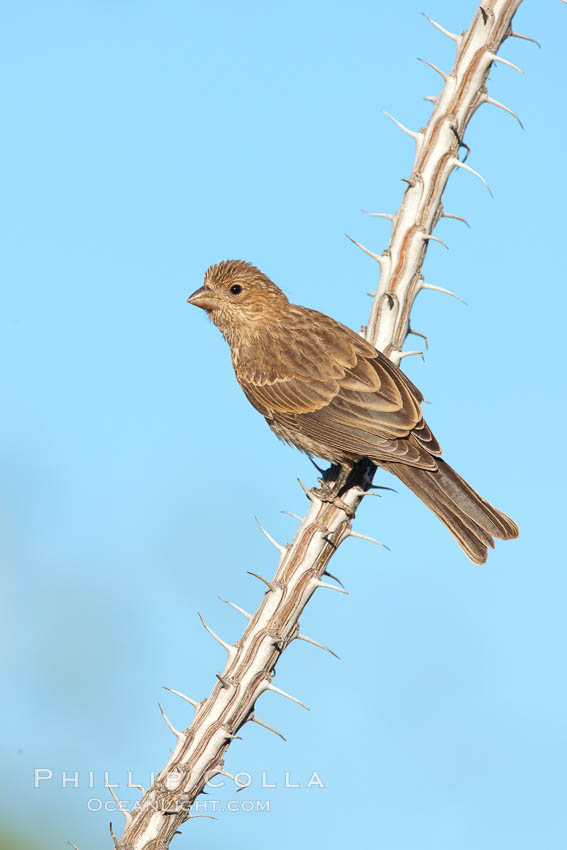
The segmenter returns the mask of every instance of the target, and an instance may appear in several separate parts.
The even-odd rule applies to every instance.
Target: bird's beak
[[[208,311],[215,309],[219,304],[219,297],[207,287],[203,286],[195,291],[188,297],[187,302],[188,303]]]

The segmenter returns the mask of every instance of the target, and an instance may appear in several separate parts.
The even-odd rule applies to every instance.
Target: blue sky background
[[[281,542],[292,539],[295,523],[280,512],[307,507],[295,476],[314,484],[315,474],[307,459],[277,441],[237,388],[224,342],[202,314],[184,303],[210,263],[234,256],[254,261],[297,302],[320,309],[358,329],[367,317],[378,268],[345,238],[346,231],[379,253],[389,241],[389,222],[364,217],[359,209],[395,212],[413,161],[413,143],[383,116],[383,108],[414,129],[426,123],[441,78],[416,60],[419,55],[449,70],[455,47],[420,16],[423,10],[455,32],[468,27],[476,2],[336,3],[184,2],[169,0],[4,3],[0,33],[2,301],[0,343],[4,372],[0,426],[0,557],[4,570],[2,735],[4,847],[109,847],[108,814],[88,812],[88,799],[106,799],[104,770],[128,800],[127,771],[143,786],[167,758],[173,739],[159,715],[158,699],[179,728],[193,716],[162,684],[204,698],[224,663],[224,653],[203,631],[197,611],[226,639],[237,640],[245,622],[218,600],[217,594],[254,610],[263,590],[245,571],[273,573],[276,553],[256,529],[254,514]],[[356,529],[386,541],[391,553],[355,539],[343,546],[332,564],[351,595],[318,594],[303,617],[302,630],[333,647],[341,662],[306,644],[292,645],[278,668],[276,684],[307,702],[310,713],[272,694],[262,697],[257,713],[287,735],[287,744],[259,727],[247,728],[227,757],[227,770],[252,772],[253,788],[236,796],[228,783],[217,799],[270,800],[271,813],[226,813],[188,823],[174,847],[328,846],[414,850],[515,850],[566,847],[565,550],[563,416],[565,184],[564,45],[567,7],[525,0],[514,25],[544,46],[510,39],[502,53],[526,74],[500,66],[490,75],[489,94],[519,112],[526,131],[502,111],[484,105],[467,132],[471,165],[488,179],[496,198],[469,174],[452,175],[444,206],[473,224],[443,220],[435,231],[451,248],[431,244],[424,270],[427,281],[456,290],[469,306],[432,292],[419,296],[412,323],[430,338],[428,353],[403,364],[431,402],[426,412],[449,460],[482,494],[520,521],[521,540],[498,546],[485,567],[473,567],[434,517],[406,490],[365,501]],[[33,768],[52,769],[53,779],[33,789]],[[80,788],[60,787],[63,772],[80,771]],[[315,770],[326,787],[305,787]],[[277,789],[261,788],[261,770]]]

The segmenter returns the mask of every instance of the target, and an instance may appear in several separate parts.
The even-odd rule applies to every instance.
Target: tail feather
[[[472,562],[479,564],[486,562],[488,547],[494,548],[493,537],[504,539],[513,539],[519,535],[518,525],[506,515],[481,498],[478,493],[445,462],[436,457],[438,468],[435,472],[397,463],[381,462],[381,466],[394,474],[420,498],[447,527]]]

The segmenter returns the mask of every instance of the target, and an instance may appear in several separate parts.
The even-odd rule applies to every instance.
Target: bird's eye
[[[242,291],[242,286],[238,284],[234,284],[236,285],[231,286],[230,291],[232,294],[237,295],[241,293]]]

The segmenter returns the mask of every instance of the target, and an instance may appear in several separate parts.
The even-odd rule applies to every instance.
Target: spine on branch
[[[430,63],[426,63],[441,75],[445,82],[439,95],[429,98],[435,105],[427,125],[416,134],[401,127],[415,139],[416,148],[413,166],[401,206],[393,218],[392,232],[389,245],[380,258],[380,282],[375,295],[365,337],[397,363],[401,358],[403,345],[410,328],[410,316],[414,301],[421,289],[434,289],[454,295],[446,290],[424,282],[421,269],[429,241],[437,239],[432,233],[441,217],[460,218],[443,210],[442,196],[453,168],[465,169],[482,181],[492,195],[489,185],[481,175],[459,157],[461,148],[468,149],[463,140],[466,128],[475,111],[484,103],[496,105],[518,118],[512,111],[487,95],[486,83],[493,61],[513,64],[495,55],[506,37],[512,35],[511,20],[522,0],[502,0],[502,2],[483,3],[475,14],[470,28],[459,36],[451,33],[425,15],[429,22],[456,43],[456,59],[451,73],[445,73]]]

